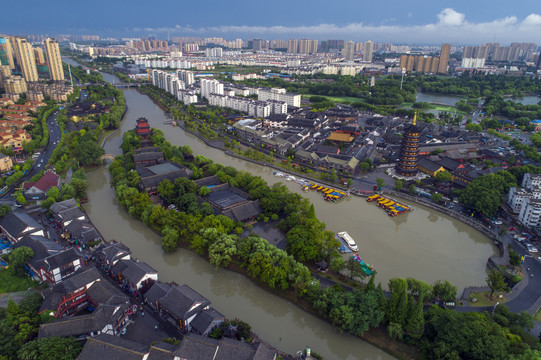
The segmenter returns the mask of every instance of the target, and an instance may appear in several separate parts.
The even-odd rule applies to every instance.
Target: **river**
[[[164,255],[160,247],[160,238],[116,204],[113,192],[109,185],[109,175],[103,166],[88,174],[90,202],[84,205],[91,219],[106,238],[121,241],[131,248],[135,256],[155,267],[159,271],[161,280],[187,284],[208,298],[216,308],[230,318],[238,317],[250,323],[259,336],[281,350],[294,353],[307,344],[327,359],[391,359],[392,357],[376,348],[352,336],[337,333],[330,325],[308,314],[290,303],[270,294],[242,276],[225,270],[216,270],[202,258],[186,250],[180,250],[174,254]],[[386,287],[388,279],[395,277],[413,277],[432,283],[436,280],[449,280],[461,290],[467,285],[484,285],[486,274],[486,260],[497,251],[488,239],[473,229],[443,214],[415,205],[415,211],[391,219],[383,210],[361,198],[351,196],[338,203],[325,202],[319,193],[301,193],[314,203],[317,215],[333,231],[348,231],[357,242],[361,258],[375,266],[378,273],[376,279]],[[190,145],[195,154],[201,154],[217,162],[259,175],[271,184],[281,180],[272,175],[271,169],[226,155],[221,151],[210,147],[194,136],[164,123],[167,119],[160,108],[147,97],[130,88],[124,91],[129,110],[119,132],[106,141],[105,151],[110,154],[120,154],[121,133],[135,127],[135,120],[144,115],[153,127],[164,130],[165,137],[174,144]],[[285,182],[291,191],[301,192],[300,187],[294,183]],[[105,80],[113,82],[114,77],[104,73]]]
[[[416,97],[416,101],[418,102],[437,103],[446,105],[453,106],[459,101],[466,98],[460,96],[440,94],[418,92]],[[522,103],[524,105],[536,105],[541,101],[541,97],[537,96],[525,96],[519,98],[505,97],[504,100],[510,100],[514,102]]]

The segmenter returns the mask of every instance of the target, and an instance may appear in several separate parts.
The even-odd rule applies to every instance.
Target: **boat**
[[[346,232],[344,231],[345,232],[340,232],[337,234],[340,239],[344,241],[351,250],[356,252],[358,249],[358,248],[355,242],[351,236]]]
[[[358,254],[354,254],[356,255],[352,255],[351,258],[360,264],[362,271],[367,275],[372,275],[375,271],[374,267],[371,265],[365,262],[360,258]]]

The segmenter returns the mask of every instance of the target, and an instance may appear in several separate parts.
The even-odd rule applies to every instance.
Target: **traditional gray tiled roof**
[[[0,226],[14,238],[18,238],[26,234],[31,234],[44,229],[42,225],[35,220],[24,212],[13,211],[9,213],[0,219]],[[30,228],[29,230],[25,231],[26,228]]]
[[[81,258],[75,251],[72,247],[62,252],[55,254],[43,259],[42,266],[45,270],[51,271],[51,270],[59,268],[65,265],[71,264],[75,261]]]
[[[203,335],[207,335],[205,333],[209,328],[212,324],[218,321],[225,321],[225,316],[220,313],[213,308],[209,308],[204,310],[196,316],[196,317],[191,323],[192,329],[198,333]]]
[[[98,249],[95,250],[93,254],[100,259],[101,262],[106,263],[112,263],[121,258],[127,255],[131,255],[131,250],[123,244],[118,242],[114,242],[110,244],[104,243],[100,245]]]
[[[147,353],[148,353],[149,347],[145,345],[118,337],[110,335],[102,334],[88,340],[77,359],[80,360],[102,360],[111,359],[134,360],[142,360]]]
[[[174,284],[164,297],[158,300],[162,307],[166,308],[170,313],[179,319],[186,319],[192,314],[201,310],[206,306],[210,305],[210,301],[192,289],[187,285],[178,286]],[[199,304],[196,308],[193,307]]]
[[[177,356],[184,359],[196,360],[200,360],[215,359],[216,352],[219,346],[219,341],[214,339],[207,338],[192,334],[187,334],[183,339],[178,349],[173,353]]]
[[[146,301],[153,304],[158,300],[167,294],[167,293],[172,287],[173,286],[167,283],[155,282],[151,287],[145,294]]]
[[[42,236],[30,235],[25,236],[18,242],[13,246],[14,249],[23,246],[29,247],[33,250],[34,254],[33,258],[28,262],[35,268],[37,268],[40,262],[45,258],[54,254],[60,253],[66,249],[63,246],[53,241]]]
[[[129,282],[133,284],[139,283],[146,275],[151,274],[157,274],[158,272],[150,266],[144,262],[138,262],[131,260],[121,260],[117,262],[115,266],[111,269],[114,275],[121,274]]]
[[[234,207],[223,212],[222,215],[226,216],[235,221],[243,221],[253,217],[257,217],[262,211],[258,200],[254,201],[251,201],[241,205]]]
[[[172,353],[177,349],[177,345],[166,343],[162,341],[158,341],[158,342],[152,345],[150,349],[149,354],[146,360],[174,360],[176,356]]]
[[[262,344],[250,344],[226,338],[221,339],[219,341],[193,334],[187,334],[184,338],[174,354],[182,359],[199,360],[205,360],[209,359],[218,360],[274,360],[276,356],[276,352],[272,349]]]

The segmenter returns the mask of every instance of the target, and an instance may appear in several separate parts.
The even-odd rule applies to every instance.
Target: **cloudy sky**
[[[455,44],[473,44],[496,41],[504,44],[512,42],[535,42],[541,45],[541,0],[452,0],[388,0],[384,1],[348,0],[325,1],[321,0],[276,0],[272,1],[248,0],[161,0],[155,1],[127,0],[104,0],[82,1],[53,0],[48,2],[32,0],[2,0],[0,15],[0,32],[11,34],[97,34],[102,36],[133,37],[152,35],[166,39],[168,34],[172,36],[220,36],[228,39],[258,37],[268,39],[280,39],[307,37],[321,40],[334,39],[387,42],[414,44],[439,44],[446,41]]]

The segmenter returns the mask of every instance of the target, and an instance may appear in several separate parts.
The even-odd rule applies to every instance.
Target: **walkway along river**
[[[203,259],[184,249],[170,255],[164,255],[160,247],[160,238],[140,222],[129,217],[126,211],[116,204],[106,168],[102,167],[88,175],[90,201],[85,207],[93,221],[107,238],[121,241],[131,248],[135,256],[155,267],[159,272],[162,280],[188,284],[211,300],[217,309],[231,317],[238,317],[250,323],[259,336],[282,350],[293,353],[308,344],[328,359],[387,359],[391,357],[356,338],[335,332],[330,325],[306,313],[295,306],[266,292],[242,276],[223,270],[216,270]],[[377,280],[385,286],[389,278],[411,276],[431,283],[439,279],[448,279],[459,287],[484,284],[487,259],[497,251],[488,239],[459,221],[417,205],[414,212],[394,218],[389,217],[380,209],[361,198],[350,197],[337,204],[323,201],[318,193],[302,193],[314,203],[318,217],[327,223],[328,230],[347,231],[357,240],[360,255],[378,270]],[[121,130],[133,129],[137,118],[145,115],[152,126],[164,130],[166,138],[174,144],[189,144],[195,153],[211,158],[217,162],[260,175],[271,184],[280,180],[272,175],[271,169],[226,155],[222,151],[209,147],[196,137],[163,123],[168,120],[162,110],[147,97],[134,90],[124,90],[129,110]],[[110,137],[105,146],[106,154],[120,154],[121,132]],[[297,184],[286,182],[291,191],[301,191]],[[113,81],[112,75],[104,74],[106,80]]]

